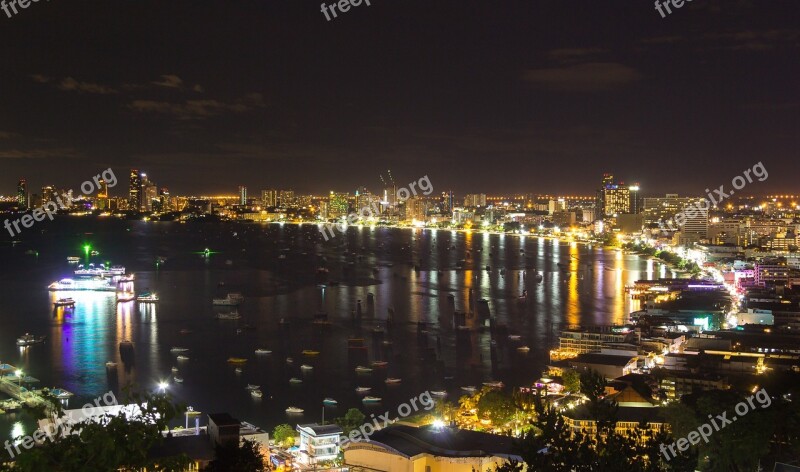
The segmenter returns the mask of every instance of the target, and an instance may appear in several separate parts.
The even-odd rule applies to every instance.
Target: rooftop
[[[424,454],[447,457],[457,457],[514,456],[513,438],[485,433],[449,427],[436,428],[432,426],[416,427],[401,425],[394,425],[376,432],[370,437],[371,445],[377,443],[408,457]]]

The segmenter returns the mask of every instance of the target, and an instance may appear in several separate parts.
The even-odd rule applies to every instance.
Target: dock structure
[[[32,407],[42,406],[51,407],[53,403],[40,394],[27,388],[21,384],[39,381],[30,377],[24,377],[20,378],[16,373],[20,370],[9,364],[0,364],[0,391],[8,395],[14,399]]]

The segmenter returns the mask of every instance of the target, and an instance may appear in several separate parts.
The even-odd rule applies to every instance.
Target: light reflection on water
[[[319,243],[317,226],[239,226],[236,238],[220,236],[209,242],[209,235],[193,227],[162,223],[151,225],[135,222],[130,233],[113,233],[113,241],[101,250],[106,258],[136,271],[136,291],[151,290],[160,294],[160,304],[116,303],[113,292],[47,292],[41,288],[64,274],[68,246],[32,271],[5,275],[0,291],[0,360],[19,366],[46,385],[64,388],[76,394],[70,405],[73,409],[113,388],[116,393],[129,384],[152,390],[160,380],[173,378],[170,368],[177,367],[184,383],[170,382],[169,390],[178,400],[206,412],[225,411],[268,428],[286,420],[284,409],[291,404],[307,409],[298,422],[319,421],[322,397],[331,396],[339,401],[338,412],[330,409],[326,415],[338,416],[348,408],[362,405],[353,388],[365,382],[384,400],[380,410],[389,409],[428,389],[446,389],[456,401],[462,385],[479,385],[490,378],[521,386],[536,379],[561,325],[622,323],[639,304],[625,295],[624,287],[638,279],[671,276],[665,266],[653,260],[579,244],[539,238],[464,232],[352,227],[326,244]],[[519,334],[531,351],[522,356],[503,334],[492,347],[488,320],[467,316],[468,332],[456,330],[453,311],[473,312],[483,298],[502,333]],[[246,296],[239,321],[216,321],[210,298],[239,290]],[[13,344],[16,337],[26,332],[49,335],[45,343],[19,352]],[[389,366],[365,377],[354,377],[354,365],[376,359],[389,359]],[[358,359],[346,349],[348,337],[364,337],[369,358]],[[329,279],[342,282],[319,289],[313,275],[321,264],[330,267]],[[325,311],[333,325],[323,330],[310,324],[311,316]],[[0,416],[0,438],[7,437],[19,421]],[[264,398],[255,403],[244,388],[247,383],[262,385]],[[239,376],[226,361],[231,356],[250,359]],[[75,309],[53,308],[53,301],[66,296],[76,299]],[[131,359],[123,358],[118,344],[126,339],[135,343]],[[395,325],[382,334],[372,332],[375,325],[385,328],[390,308],[395,312]],[[189,347],[189,361],[179,362],[170,347]],[[360,325],[351,321],[359,299],[364,316]],[[387,376],[403,378],[402,384],[388,388],[382,380]],[[302,349],[315,349],[324,353],[316,358],[302,358]],[[206,246],[220,252],[206,259],[198,255]],[[274,350],[271,356],[254,356],[257,346]],[[155,255],[165,255],[169,260],[156,270]],[[293,247],[284,261],[278,261],[279,249]],[[289,377],[303,377],[299,387],[289,387]],[[315,367],[306,375],[298,369],[305,362]],[[461,259],[466,260],[466,270],[454,270]],[[279,326],[280,318],[291,318],[292,325]],[[416,322],[431,323],[419,334]],[[367,307],[370,292],[374,297],[374,307]],[[353,260],[355,276],[346,271]],[[543,277],[537,284],[534,269]],[[527,300],[518,300],[527,289]],[[284,362],[291,355],[295,365]],[[109,360],[118,366],[106,368]]]

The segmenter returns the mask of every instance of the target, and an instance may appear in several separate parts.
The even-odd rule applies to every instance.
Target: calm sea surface
[[[270,430],[276,424],[320,421],[323,397],[338,399],[339,407],[325,409],[326,420],[341,415],[352,406],[368,413],[396,412],[397,406],[429,390],[446,390],[453,401],[460,395],[460,387],[500,379],[508,386],[528,385],[539,376],[558,329],[564,325],[621,323],[638,306],[625,295],[624,286],[636,280],[674,275],[665,266],[652,260],[590,246],[538,238],[445,231],[353,227],[324,243],[316,225],[189,224],[64,218],[33,229],[22,244],[0,246],[0,362],[11,363],[41,381],[33,387],[61,387],[75,394],[67,406],[74,409],[112,389],[118,396],[126,385],[155,392],[158,381],[172,379],[171,367],[177,367],[184,383],[170,382],[169,390],[177,401],[203,412],[225,412]],[[72,273],[66,256],[82,256],[84,243],[101,252],[93,261],[124,265],[136,275],[135,291],[156,291],[162,300],[158,305],[117,304],[113,293],[93,292],[51,293],[46,285]],[[241,292],[246,300],[238,309],[243,319],[232,321],[217,320],[210,300],[230,292]],[[32,432],[33,422],[25,413],[0,414],[0,440]],[[45,343],[18,349],[15,339],[28,332],[47,336]],[[355,387],[372,387],[371,395],[384,398],[381,404],[363,406]],[[74,311],[53,310],[53,300],[66,296],[76,298]],[[376,360],[389,362],[367,375],[355,374],[355,367]],[[124,340],[134,341],[134,357],[122,361],[118,344]],[[264,397],[254,400],[245,388],[248,383],[262,386]],[[249,358],[239,374],[226,360],[230,357]],[[190,360],[178,361],[171,347],[187,347]],[[348,338],[363,338],[366,349],[348,349]],[[311,323],[318,313],[327,313],[330,326]],[[288,405],[306,409],[302,415],[286,415]],[[401,384],[386,386],[386,377],[402,378]],[[306,349],[320,351],[317,357],[305,357],[300,352]],[[271,355],[254,355],[258,347],[274,351]],[[526,355],[516,350],[521,344],[531,347]],[[508,334],[521,335],[521,341],[509,341]],[[312,371],[300,371],[301,364],[313,365]],[[113,370],[104,365],[110,360],[119,363]],[[293,376],[303,380],[299,385],[288,383]],[[497,341],[493,346],[489,315]],[[157,267],[158,255],[168,260]],[[543,276],[538,283],[534,269]]]

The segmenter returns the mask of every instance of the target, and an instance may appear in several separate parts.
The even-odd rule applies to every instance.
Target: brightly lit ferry
[[[48,286],[48,290],[53,291],[116,291],[116,286],[110,284],[108,279],[101,278],[81,279],[73,279],[65,278],[53,283]]]
[[[77,276],[119,276],[124,275],[126,270],[125,267],[117,265],[109,267],[107,267],[102,263],[97,265],[93,264],[85,266],[81,263],[73,273]]]

